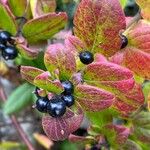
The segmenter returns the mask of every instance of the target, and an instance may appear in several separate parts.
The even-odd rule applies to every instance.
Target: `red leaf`
[[[88,111],[100,111],[104,109],[108,108],[112,105],[115,100],[115,96],[109,92],[106,91],[93,86],[85,85],[80,85],[76,86],[75,90],[74,94],[75,93],[76,100],[79,102],[82,107],[83,108]]]
[[[76,70],[76,67],[74,55],[65,47],[61,44],[53,44],[51,45],[47,48],[44,58],[45,64],[45,65],[50,72],[54,72],[57,69],[59,69],[60,77],[60,79],[69,79]]]
[[[43,128],[45,132],[50,139],[55,141],[67,139],[70,134],[71,133],[78,129],[83,119],[83,113],[80,109],[76,112],[72,112],[71,110],[67,110],[66,114],[60,118],[52,118],[52,117],[47,115],[42,118],[42,122]]]
[[[33,67],[27,66],[21,66],[21,72],[22,78],[23,78],[32,84],[35,84],[33,82],[35,77],[44,72],[43,70]]]
[[[142,78],[150,79],[150,25],[147,23],[143,21],[140,21],[139,23],[132,28],[130,30],[127,35],[129,42],[128,46],[122,51],[124,52],[120,52],[113,56],[111,59],[112,62],[117,63],[123,65],[127,67],[139,76],[144,77]]]
[[[105,55],[106,56],[110,56],[120,49],[121,45],[121,39],[119,36],[119,31],[123,29],[125,29],[126,25],[125,21],[125,17],[119,2],[118,0],[82,0],[78,6],[77,10],[75,14],[74,23],[75,27],[74,29],[75,35],[81,39],[86,45],[86,48],[91,51],[95,53],[95,52],[99,52]]]
[[[113,104],[113,107],[119,111],[121,113],[125,115],[127,115],[132,112],[137,110],[144,102],[144,95],[143,95],[141,86],[135,84],[132,73],[131,71],[118,65],[111,63],[103,61],[101,62],[102,61],[94,63],[93,63],[87,66],[85,70],[84,77],[84,81],[91,85],[94,85],[110,93],[115,96],[115,100]]]

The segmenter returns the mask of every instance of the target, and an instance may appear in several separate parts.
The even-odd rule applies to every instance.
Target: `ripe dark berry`
[[[17,49],[13,46],[8,46],[4,48],[2,52],[2,56],[3,56],[5,60],[11,59],[15,59],[16,58],[18,54]]]
[[[128,40],[126,36],[122,35],[121,37],[122,41],[121,49],[125,48],[128,44]]]
[[[47,112],[47,105],[49,101],[50,100],[46,97],[39,97],[36,102],[36,107],[38,111],[43,112]]]
[[[94,61],[94,57],[92,53],[88,51],[82,51],[84,52],[80,52],[79,56],[80,60],[82,63],[87,65],[93,62]]]
[[[4,44],[0,43],[0,50],[4,50],[5,46]]]
[[[64,115],[66,111],[66,105],[64,101],[60,98],[57,97],[52,99],[48,102],[47,107],[47,112],[53,117],[60,117]]]
[[[63,95],[62,98],[66,104],[66,106],[70,107],[71,106],[73,105],[75,100],[74,101],[74,96],[72,95]]]
[[[11,34],[9,32],[5,31],[0,31],[0,40],[2,43],[6,43],[6,42],[11,40]]]
[[[64,88],[64,93],[65,95],[69,95],[73,93],[74,88],[72,83],[69,81],[64,81],[63,80],[62,85]]]

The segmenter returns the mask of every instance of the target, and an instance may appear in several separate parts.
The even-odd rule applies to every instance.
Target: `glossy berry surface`
[[[5,45],[1,43],[0,44],[0,50],[4,50],[5,49]]]
[[[3,58],[7,60],[10,59],[15,59],[16,58],[18,54],[17,49],[13,46],[8,46],[4,48],[2,52],[2,54]]]
[[[36,109],[41,112],[47,112],[47,105],[49,101],[50,100],[46,97],[39,97],[36,102]]]
[[[64,101],[62,99],[58,98],[54,98],[50,100],[47,105],[47,112],[53,117],[60,117],[64,115],[66,111],[66,105]]]
[[[2,43],[6,43],[6,42],[11,40],[11,34],[9,32],[5,31],[0,31],[0,40]]]
[[[79,56],[80,60],[82,63],[87,65],[93,62],[94,61],[94,57],[92,53],[88,51],[83,51],[85,52],[80,52]]]
[[[121,49],[125,48],[128,44],[128,40],[126,36],[122,35],[121,37],[122,41]]]
[[[62,85],[64,89],[64,93],[65,95],[69,95],[73,93],[74,88],[72,83],[69,81],[64,81],[63,80]]]
[[[72,95],[63,95],[62,98],[64,101],[67,107],[68,106],[69,107],[73,105],[75,101],[74,98],[74,96]]]

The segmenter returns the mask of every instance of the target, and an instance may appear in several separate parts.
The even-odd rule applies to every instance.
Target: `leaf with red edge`
[[[33,1],[34,0],[30,1],[31,9],[33,17],[35,18],[39,16],[45,14],[43,13],[54,12],[56,8],[56,1],[54,0],[35,0]]]
[[[82,0],[79,5],[75,14],[74,21],[75,28],[74,29],[75,35],[81,39],[86,45],[86,49],[87,49],[92,52],[98,52],[103,54],[106,56],[110,56],[120,49],[121,45],[121,39],[119,35],[119,31],[123,29],[125,29],[126,26],[125,17],[119,2],[118,0]]]
[[[67,22],[67,14],[65,12],[61,12],[57,14],[55,13],[49,13],[36,18],[29,21],[23,26],[22,32],[24,37],[31,43],[35,43],[41,41],[46,40],[50,38],[55,34],[61,30],[63,28],[64,28]]]
[[[128,31],[127,35],[129,42],[128,46],[121,52],[120,52],[113,56],[110,60],[115,63],[125,66],[131,70],[137,75],[147,79],[150,79],[150,24],[144,21],[139,21],[139,23],[137,24],[132,28]]]
[[[80,85],[82,84],[75,86],[75,93],[74,91],[75,95],[76,101],[78,101],[82,107],[83,108],[88,111],[100,111],[104,109],[108,108],[112,105],[115,100],[115,96],[109,92],[98,88],[93,86],[85,85]]]
[[[17,49],[21,55],[22,56],[27,59],[35,59],[38,55],[38,51],[31,49],[22,44],[17,44],[16,47]]]
[[[48,115],[44,116],[43,115],[42,121],[42,125],[45,132],[48,137],[52,140],[57,141],[66,139],[71,133],[75,131],[79,128],[81,123],[83,120],[83,113],[81,109],[80,108],[75,112],[74,112],[69,109],[67,111],[64,116],[63,116],[59,118],[54,118]]]
[[[111,146],[115,148],[116,147],[117,149],[118,145],[120,147],[119,145],[122,145],[123,146],[128,138],[129,134],[131,133],[130,129],[121,125],[117,125],[109,124],[105,126],[104,125],[102,132],[106,137]]]
[[[34,84],[34,82],[33,82],[35,77],[42,73],[44,73],[44,71],[40,69],[34,67],[26,66],[21,66],[21,70],[20,70],[22,77],[22,78],[26,80],[32,84]]]
[[[66,47],[61,44],[54,44],[50,45],[47,49],[44,57],[44,61],[45,65],[48,70],[48,71],[53,72],[57,69],[59,69],[59,71],[60,79],[67,80],[65,79],[70,79],[70,78],[72,75],[76,70],[75,58],[73,54],[73,53],[70,52]]]
[[[5,4],[0,4],[0,28],[9,32],[14,35],[17,33],[17,26],[15,20],[15,18],[12,13],[8,7],[9,6],[3,5]]]
[[[150,4],[150,0],[136,0],[137,4],[140,6],[141,10],[142,17],[145,19],[150,20],[150,7],[149,9]]]
[[[43,73],[35,77],[34,82],[34,83],[36,86],[48,91],[51,92],[58,94],[62,93],[64,89],[63,88],[60,81],[56,79],[57,80],[51,80],[51,76],[49,72],[48,71]]]
[[[144,102],[144,97],[143,95],[141,86],[135,84],[133,77],[133,75],[131,71],[125,68],[115,64],[108,62],[104,61],[100,62],[102,61],[98,62],[96,62],[89,65],[85,68],[84,77],[84,81],[89,84],[92,85],[94,85],[115,95],[115,100],[113,106],[119,110],[119,112],[127,115],[130,111],[130,113],[138,109]],[[120,110],[122,109],[123,111]]]

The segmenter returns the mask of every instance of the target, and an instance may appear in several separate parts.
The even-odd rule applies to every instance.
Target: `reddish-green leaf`
[[[22,78],[23,78],[32,84],[34,84],[34,82],[33,82],[35,77],[44,72],[44,71],[37,68],[32,67],[28,66],[21,66],[21,72]]]
[[[139,108],[144,102],[144,97],[142,91],[141,86],[135,84],[134,81],[133,76],[131,71],[118,65],[104,61],[96,62],[91,64],[86,67],[84,75],[84,81],[88,83],[89,84],[94,85],[100,88],[110,92],[110,93],[114,94],[116,98],[113,105],[115,109],[116,107],[119,112],[120,112],[124,114],[127,114],[132,112]],[[131,108],[133,109],[128,109]]]
[[[38,55],[38,51],[31,49],[22,44],[20,44],[16,45],[16,46],[18,50],[21,55],[22,56],[27,59],[35,59]]]
[[[63,92],[63,88],[60,81],[56,79],[57,80],[51,80],[51,76],[49,72],[45,72],[41,74],[39,74],[39,75],[35,77],[34,82],[34,83],[36,86],[48,91],[51,92],[58,94],[62,93]]]
[[[119,2],[118,0],[82,0],[79,5],[75,14],[74,23],[75,26],[74,31],[76,36],[78,37],[86,44],[86,48],[92,52],[99,52],[105,55],[106,56],[110,56],[120,49],[121,45],[121,39],[119,36],[119,32],[120,30],[125,28],[126,24],[125,21],[125,17]]]
[[[75,131],[79,128],[81,123],[83,119],[83,113],[80,108],[75,112],[74,112],[69,109],[68,109],[64,116],[63,116],[60,118],[54,118],[48,115],[47,115],[42,118],[42,122],[43,128],[45,132],[50,139],[55,141],[62,140],[66,139],[71,133]]]
[[[140,6],[141,10],[142,17],[145,19],[150,20],[150,7],[149,9],[150,4],[150,0],[136,0],[137,4]]]
[[[54,0],[33,0],[35,1],[31,0],[30,2],[32,14],[34,18],[38,17],[39,16],[45,14],[43,13],[54,12],[56,8],[56,1]]]
[[[46,40],[50,38],[59,31],[63,28],[64,28],[67,22],[67,17],[66,13],[62,12],[62,13],[55,14],[57,13],[52,13],[46,14],[36,18],[29,21],[23,26],[23,30],[22,31],[24,36],[30,43],[34,43],[42,40]]]
[[[107,139],[111,146],[117,149],[117,148],[121,148],[120,147],[119,145],[123,146],[124,143],[125,145],[126,140],[127,140],[130,133],[131,132],[130,129],[120,125],[116,125],[108,124],[110,125],[106,125],[103,129],[102,132],[107,138]]]
[[[121,52],[118,53],[111,58],[111,61],[116,63],[119,64],[123,65],[127,67],[131,70],[136,74],[144,78],[150,79],[150,24],[144,21],[141,21],[137,24],[132,28],[131,28],[127,34],[127,35],[129,42],[128,46]]]
[[[115,100],[115,96],[109,92],[98,88],[93,86],[85,85],[80,85],[76,86],[75,90],[74,94],[75,93],[76,100],[79,102],[82,107],[83,108],[88,111],[100,111],[104,109],[108,108],[112,105]]]
[[[12,13],[9,9],[8,6],[4,5],[5,4],[0,4],[0,28],[9,32],[14,35],[16,34],[17,30],[17,25],[16,25],[14,17]]]
[[[75,60],[74,56],[71,51],[69,51],[66,47],[61,44],[53,44],[49,46],[46,51],[44,58],[46,68],[51,72],[53,72],[57,69],[59,69],[59,70],[60,79],[67,80],[65,79],[70,79],[70,78],[75,71],[76,71],[76,67]]]

